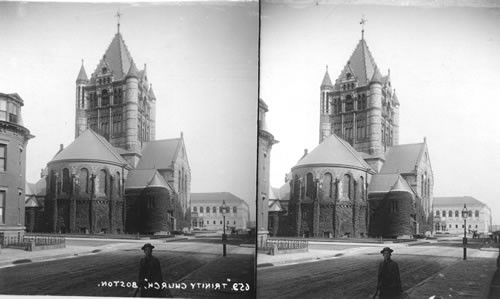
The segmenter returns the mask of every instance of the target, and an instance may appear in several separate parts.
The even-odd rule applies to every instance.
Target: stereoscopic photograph
[[[255,270],[256,209],[255,200],[257,129],[259,4],[255,2],[160,2],[79,3],[75,2],[0,2],[0,34],[3,44],[0,54],[0,215],[0,295],[36,295],[102,297],[255,298]]]

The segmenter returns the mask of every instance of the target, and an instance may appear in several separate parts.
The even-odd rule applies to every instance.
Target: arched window
[[[313,175],[310,173],[309,172],[306,176],[306,197],[314,198],[314,186]]]
[[[212,210],[213,213],[217,213],[217,208],[214,206]]]
[[[89,176],[88,175],[88,171],[86,168],[82,168],[80,171],[79,175],[80,193],[82,194],[86,194],[89,192],[88,185],[88,180]]]
[[[105,89],[104,88],[101,92],[101,106],[109,106],[110,100],[110,96],[107,90]]]
[[[203,209],[204,210],[202,205],[200,208],[200,213],[203,213]]]
[[[419,194],[423,197],[425,196],[424,193],[424,189],[425,181],[423,173],[421,176],[421,194]]]
[[[448,212],[448,217],[452,217],[453,215],[453,213],[450,209]]]
[[[98,177],[98,187],[97,189],[98,193],[105,194],[107,194],[107,172],[104,170],[100,170]]]
[[[116,174],[116,181],[115,186],[116,184],[116,190],[118,195],[121,195],[121,181],[120,174],[118,171]]]
[[[236,214],[237,214],[237,208],[235,205],[233,208],[233,213]]]
[[[332,190],[332,176],[330,173],[326,173],[323,180],[323,197],[326,198],[331,198],[333,197]]]
[[[436,210],[436,216],[440,216],[440,211],[438,210]]]
[[[426,189],[427,187],[426,191],[426,195],[429,196],[430,196],[430,178],[427,178]]]
[[[350,200],[352,195],[352,192],[351,187],[352,183],[351,176],[347,174],[345,174],[343,180],[342,193],[343,191],[343,198]]]
[[[197,212],[197,208],[195,205],[193,208],[193,212],[197,213],[195,212]]]
[[[479,217],[479,210],[475,210],[475,217]]]
[[[353,100],[351,95],[347,95],[346,97],[346,101],[345,112],[348,112],[353,110]]]
[[[361,176],[359,181],[360,189],[359,187],[360,191],[360,198],[363,202],[364,201],[366,200],[365,195],[365,185],[364,178],[365,177]]]
[[[472,217],[473,213],[472,215],[472,210],[469,210],[468,212],[468,216],[471,217]]]
[[[66,193],[70,193],[71,191],[71,185],[69,171],[67,168],[64,168],[63,171],[63,176],[62,174],[63,179],[62,186],[62,191]]]
[[[442,212],[442,216],[445,217],[446,217],[446,211],[443,210]]]
[[[455,210],[455,217],[459,217],[459,211],[457,210]]]
[[[207,206],[206,209],[206,213],[210,213],[210,207]],[[208,225],[208,222],[207,223]]]

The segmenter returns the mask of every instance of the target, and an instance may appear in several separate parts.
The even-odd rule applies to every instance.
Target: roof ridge
[[[103,144],[112,154],[112,155],[120,161],[126,163],[126,162],[121,155],[120,155],[115,151],[113,146],[102,136],[96,132],[89,128],[88,130],[90,130],[97,138],[101,144]]]
[[[360,162],[363,166],[367,166],[368,169],[371,169],[364,159],[362,159],[357,151],[346,141],[341,138],[335,134],[333,134],[336,138],[340,140],[344,147],[350,151],[359,163]]]

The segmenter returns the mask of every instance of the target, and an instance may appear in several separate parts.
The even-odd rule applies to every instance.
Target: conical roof
[[[366,170],[373,171],[370,167],[350,144],[345,141],[334,134],[332,134],[322,141],[318,146],[299,161],[293,168],[296,168],[304,166],[321,165],[337,166],[351,168],[356,168]]]
[[[76,80],[77,84],[79,82],[87,82],[88,80],[88,79],[83,63],[82,64],[79,73]]]
[[[109,66],[114,76],[114,80],[119,80],[123,79],[128,72],[132,63],[132,58],[130,53],[123,39],[122,35],[118,32],[114,37],[111,43],[107,49],[103,57],[97,67],[92,76],[94,77],[105,63]]]
[[[131,65],[127,74],[126,78],[133,77],[138,78],[138,71],[136,66],[134,62],[132,60]]]
[[[106,163],[122,166],[123,165],[128,165],[126,161],[116,152],[111,144],[103,137],[96,133],[92,130],[88,129],[78,136],[71,144],[55,155],[55,156],[49,163],[49,164],[62,161],[84,161]]]
[[[333,85],[330,78],[328,71],[328,69],[327,69],[324,76],[321,86],[321,88],[328,87],[333,87]]]
[[[374,59],[369,49],[365,40],[361,39],[357,45],[349,60],[347,64],[344,68],[337,80],[339,81],[345,78],[347,73],[351,73],[358,80],[359,86],[369,85],[368,84],[372,78],[377,67]]]

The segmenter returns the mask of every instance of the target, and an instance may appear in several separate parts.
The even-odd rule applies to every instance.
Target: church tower
[[[120,26],[118,22],[118,30],[94,71],[88,80],[83,63],[76,81],[76,113],[75,138],[89,128],[103,136],[112,146],[120,148],[127,152],[122,154],[135,167],[139,158],[142,147],[145,142],[155,140],[155,106],[156,98],[149,82],[145,64],[142,70],[138,69],[128,49],[120,32]]]
[[[327,70],[320,88],[321,93],[320,102],[320,143],[331,134],[335,134],[351,144],[359,152],[363,152],[369,155],[366,159],[374,169],[378,171],[382,165],[387,147],[399,144],[399,102],[391,85],[390,72],[384,77],[380,72],[364,38],[364,29],[361,39],[334,84],[332,84]]]

